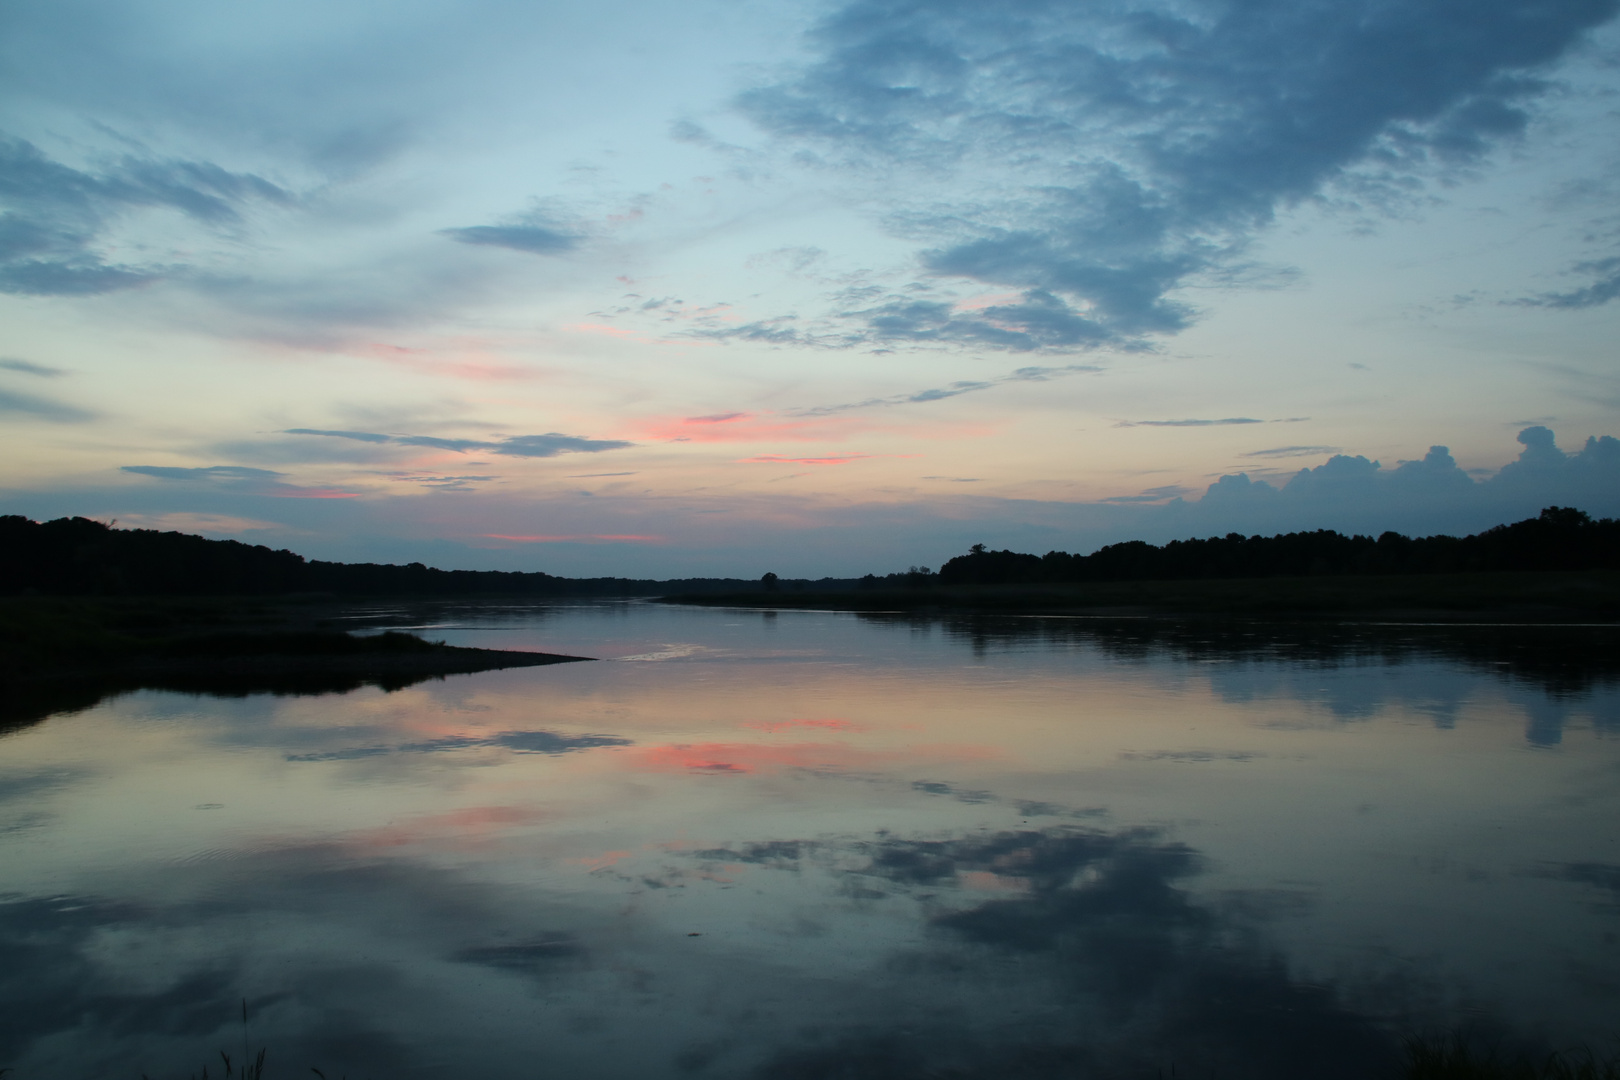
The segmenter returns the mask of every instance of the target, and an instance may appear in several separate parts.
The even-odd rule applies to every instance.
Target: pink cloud
[[[740,775],[777,772],[788,769],[847,770],[867,771],[920,760],[981,761],[998,756],[992,748],[968,746],[938,746],[899,748],[890,750],[865,750],[838,743],[802,743],[786,745],[765,745],[754,743],[701,743],[656,745],[628,749],[623,759],[629,768],[655,772],[683,772],[704,775]]]
[[[360,497],[361,493],[351,492],[328,488],[309,488],[277,484],[262,493],[268,496],[282,498],[319,499],[343,499]]]
[[[739,463],[766,463],[777,464],[788,463],[812,465],[838,465],[848,463],[852,461],[870,458],[875,455],[861,454],[818,457],[788,457],[776,455],[763,455],[742,459],[738,459]]]
[[[771,722],[757,721],[745,722],[742,727],[773,733],[779,733],[800,728],[817,728],[838,731],[857,731],[865,729],[844,719],[828,718],[830,719],[790,719],[785,721]]]
[[[994,294],[987,294],[955,302],[952,306],[956,311],[973,311],[1019,303],[1024,299],[1022,293],[1012,292]]]
[[[484,345],[477,343],[452,344],[445,350],[459,355],[446,358],[436,350],[407,347],[383,343],[369,343],[350,348],[351,352],[424,374],[443,376],[473,381],[513,381],[534,379],[543,374],[536,369],[492,360],[483,355]]]
[[[871,422],[850,418],[777,419],[744,412],[729,412],[704,416],[648,419],[638,426],[635,433],[640,438],[661,441],[711,443],[792,441],[818,442],[839,441],[852,435],[871,430]]]

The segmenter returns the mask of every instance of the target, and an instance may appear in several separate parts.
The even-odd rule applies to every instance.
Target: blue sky
[[[1036,551],[1238,530],[1471,531],[1557,503],[1620,515],[1620,213],[1620,34],[1616,1],[917,2],[628,4],[59,2],[0,11],[0,418],[6,438],[0,513],[90,516],[266,543],[319,557],[633,575],[862,573],[939,562],[976,541]]]

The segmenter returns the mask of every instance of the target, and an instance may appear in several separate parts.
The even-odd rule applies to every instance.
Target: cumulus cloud
[[[1241,474],[1221,476],[1195,504],[1176,501],[1162,508],[1167,517],[1204,528],[1226,526],[1248,533],[1282,529],[1333,528],[1349,531],[1465,532],[1532,515],[1549,504],[1575,506],[1597,515],[1620,513],[1620,440],[1609,436],[1589,437],[1579,451],[1569,454],[1557,447],[1553,431],[1538,425],[1522,430],[1517,438],[1523,448],[1518,458],[1488,477],[1477,481],[1458,465],[1446,446],[1433,446],[1422,459],[1400,462],[1392,469],[1364,456],[1336,454],[1320,466],[1300,469],[1279,486]],[[1323,452],[1332,448],[1296,448]]]
[[[0,136],[0,292],[24,295],[93,295],[141,285],[177,272],[177,267],[108,262],[107,233],[118,221],[141,209],[170,208],[210,230],[231,230],[243,224],[243,208],[251,202],[292,203],[291,194],[257,175],[231,172],[209,162],[146,158],[128,154],[93,169],[80,170],[53,160],[28,141]]]
[[[868,177],[892,192],[901,176],[913,200],[887,215],[889,231],[919,244],[918,262],[926,277],[961,279],[1016,291],[1016,300],[969,311],[905,290],[864,294],[861,304],[835,304],[832,329],[811,333],[790,319],[766,320],[716,333],[751,340],[854,346],[934,342],[1016,350],[1125,345],[1185,328],[1196,315],[1176,290],[1241,269],[1249,242],[1285,208],[1332,192],[1372,205],[1406,200],[1423,179],[1471,165],[1525,130],[1529,104],[1547,89],[1545,69],[1617,12],[1616,0],[1411,0],[1269,0],[1075,4],[1062,0],[986,4],[970,0],[848,0],[809,33],[812,60],[779,81],[743,93],[741,110],[806,162]],[[1615,266],[1593,265],[1599,284],[1545,301],[1556,306],[1586,306],[1612,297]]]
[[[508,456],[535,458],[547,458],[566,453],[593,453],[630,447],[633,443],[622,440],[600,440],[554,433],[520,436],[510,436],[496,440],[448,439],[430,436],[388,434],[340,430],[296,428],[285,430],[283,434],[326,436],[367,442],[426,447],[464,453],[470,450],[480,450]]]

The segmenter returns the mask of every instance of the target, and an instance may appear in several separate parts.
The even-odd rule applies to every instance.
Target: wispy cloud
[[[440,230],[440,234],[465,244],[502,247],[527,253],[550,255],[563,253],[577,248],[583,238],[550,228],[532,225],[513,225],[509,226],[475,226]]]
[[[477,450],[508,456],[532,458],[548,458],[567,453],[594,453],[630,447],[633,443],[621,440],[599,440],[556,433],[520,436],[508,436],[493,440],[455,439],[416,435],[401,435],[345,430],[296,428],[283,430],[283,434],[332,437],[372,443],[432,448],[461,453]]]
[[[838,441],[860,431],[867,430],[867,426],[852,420],[808,418],[784,419],[777,415],[731,412],[706,416],[655,418],[641,421],[637,428],[647,438],[670,442],[722,443],[792,441],[799,442]]]
[[[449,476],[425,475],[394,475],[390,477],[397,482],[416,483],[435,490],[446,491],[472,491],[475,484],[492,481],[499,479],[492,475],[471,475]]]
[[[1179,485],[1167,485],[1148,489],[1136,495],[1107,497],[1098,501],[1105,503],[1126,505],[1156,503],[1190,494],[1192,490]]]
[[[1337,453],[1341,451],[1341,447],[1329,446],[1286,446],[1253,451],[1241,454],[1242,457],[1255,458],[1273,458],[1311,456]]]
[[[859,409],[927,403],[982,391],[1013,383],[1042,382],[1077,374],[1098,373],[1105,369],[1095,364],[1070,364],[1053,367],[1023,367],[1005,375],[985,380],[967,380],[952,382],[941,388],[932,388],[910,393],[878,397],[837,405],[806,407],[786,410],[787,415],[802,416],[822,416]]]
[[[918,295],[914,287],[883,288],[810,321],[782,316],[712,333],[746,340],[845,347],[941,343],[1000,349],[1081,349],[1181,331],[1196,317],[1177,291],[1199,280],[1222,284],[1281,209],[1338,191],[1366,206],[1399,204],[1430,179],[1472,164],[1525,130],[1528,104],[1549,88],[1538,72],[1616,14],[1615,0],[1483,0],[1465,5],[1446,0],[1264,0],[1235,6],[1207,0],[1126,4],[1034,0],[1008,5],[962,0],[849,0],[831,11],[806,37],[812,59],[786,78],[742,93],[739,107],[797,158],[910,196],[889,198],[888,231],[918,244],[919,281],[957,279],[1013,290],[1017,301],[970,311]],[[1571,307],[1604,301],[1608,280],[1549,302]]]
[[[234,535],[253,531],[274,530],[286,531],[286,527],[278,523],[230,515],[195,512],[171,512],[158,514],[124,513],[117,515],[116,522],[119,527],[129,529],[145,529],[194,533]]]
[[[0,415],[11,414],[25,416],[56,423],[81,423],[96,419],[98,414],[88,410],[39,396],[0,389]]]
[[[197,484],[235,493],[282,498],[337,499],[357,498],[360,493],[331,488],[306,487],[282,483],[285,474],[276,471],[240,466],[183,467],[141,466],[121,466],[121,471],[167,481]]]
[[[1194,419],[1119,421],[1114,426],[1118,428],[1143,427],[1200,427],[1257,424],[1267,422],[1259,419],[1243,417],[1216,419]]]
[[[1520,304],[1558,309],[1577,310],[1600,306],[1620,297],[1620,256],[1576,263],[1571,269],[1572,273],[1592,276],[1596,279],[1584,287],[1562,292],[1545,293],[1515,301]]]
[[[255,202],[287,205],[295,201],[290,192],[254,174],[231,172],[213,163],[126,155],[95,170],[78,170],[53,160],[27,140],[0,138],[0,228],[0,291],[23,295],[88,296],[138,286],[184,270],[173,266],[109,263],[102,240],[117,221],[141,209],[158,208],[176,211],[208,229],[227,232],[242,226],[244,206]]]
[[[839,465],[876,456],[867,454],[849,454],[847,455],[833,455],[817,457],[791,457],[776,455],[762,455],[740,459],[738,463],[759,463],[778,464],[787,463],[813,465]]]
[[[0,357],[0,369],[46,378],[54,378],[63,376],[68,373],[63,369],[46,366],[15,358]]]

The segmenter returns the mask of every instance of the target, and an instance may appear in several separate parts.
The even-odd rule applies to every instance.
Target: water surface
[[[440,606],[355,610],[354,628],[413,627],[454,644],[561,651],[604,661],[447,677],[395,689],[223,696],[143,690],[38,707],[0,740],[0,1066],[31,1077],[185,1075],[244,1040],[269,1049],[270,1075],[607,1078],[1145,1076],[1368,1076],[1387,1065],[1401,1032],[1466,1028],[1532,1047],[1620,1037],[1620,635],[1608,628],[1354,628],[1070,619],[939,619],[681,608],[631,602],[547,607]]]

